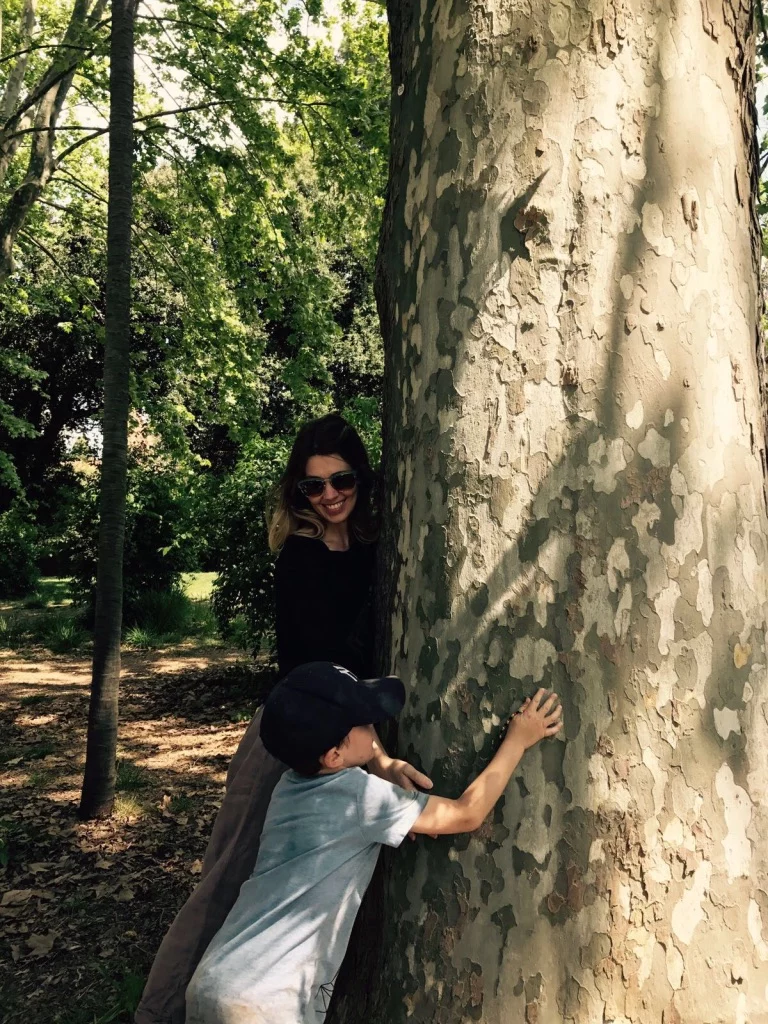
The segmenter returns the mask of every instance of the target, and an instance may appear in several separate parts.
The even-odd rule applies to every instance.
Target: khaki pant
[[[204,952],[234,904],[241,886],[254,870],[264,821],[273,790],[286,767],[268,754],[259,737],[260,709],[249,726],[230,764],[224,800],[216,818],[204,859],[199,883],[177,915],[158,950],[134,1020],[136,1024],[184,1024],[186,988]]]

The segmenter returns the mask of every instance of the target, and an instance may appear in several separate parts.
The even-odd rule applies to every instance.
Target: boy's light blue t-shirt
[[[404,790],[356,767],[336,773],[308,778],[289,770],[277,784],[269,806],[254,874],[243,885],[235,905],[205,953],[187,989],[187,1024],[322,1024],[359,905],[373,873],[380,845],[399,846],[424,808],[428,795]]]

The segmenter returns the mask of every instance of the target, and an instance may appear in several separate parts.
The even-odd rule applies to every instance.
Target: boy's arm
[[[527,748],[546,736],[555,735],[562,726],[562,711],[555,694],[548,695],[542,688],[532,699],[528,699],[512,720],[498,751],[484,771],[470,784],[458,799],[430,796],[424,809],[412,828],[413,833],[436,835],[475,831],[480,826],[502,794]]]

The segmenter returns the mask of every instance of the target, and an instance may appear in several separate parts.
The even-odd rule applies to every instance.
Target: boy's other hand
[[[505,738],[511,742],[520,742],[526,750],[545,737],[556,735],[562,727],[562,707],[559,703],[557,695],[542,688],[537,691],[533,698],[527,698],[519,710],[510,720]]]
[[[408,791],[412,791],[416,789],[430,789],[434,786],[432,780],[426,775],[404,760],[394,758],[388,768],[388,777],[390,781]]]

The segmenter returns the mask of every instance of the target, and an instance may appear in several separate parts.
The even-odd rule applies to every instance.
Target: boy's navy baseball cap
[[[273,690],[265,703],[260,726],[260,737],[270,755],[290,766],[296,764],[305,765],[339,744],[354,726],[376,724],[399,714],[405,704],[405,691],[402,682],[396,676],[361,681],[347,669],[329,662],[312,662],[298,666],[289,672]]]

